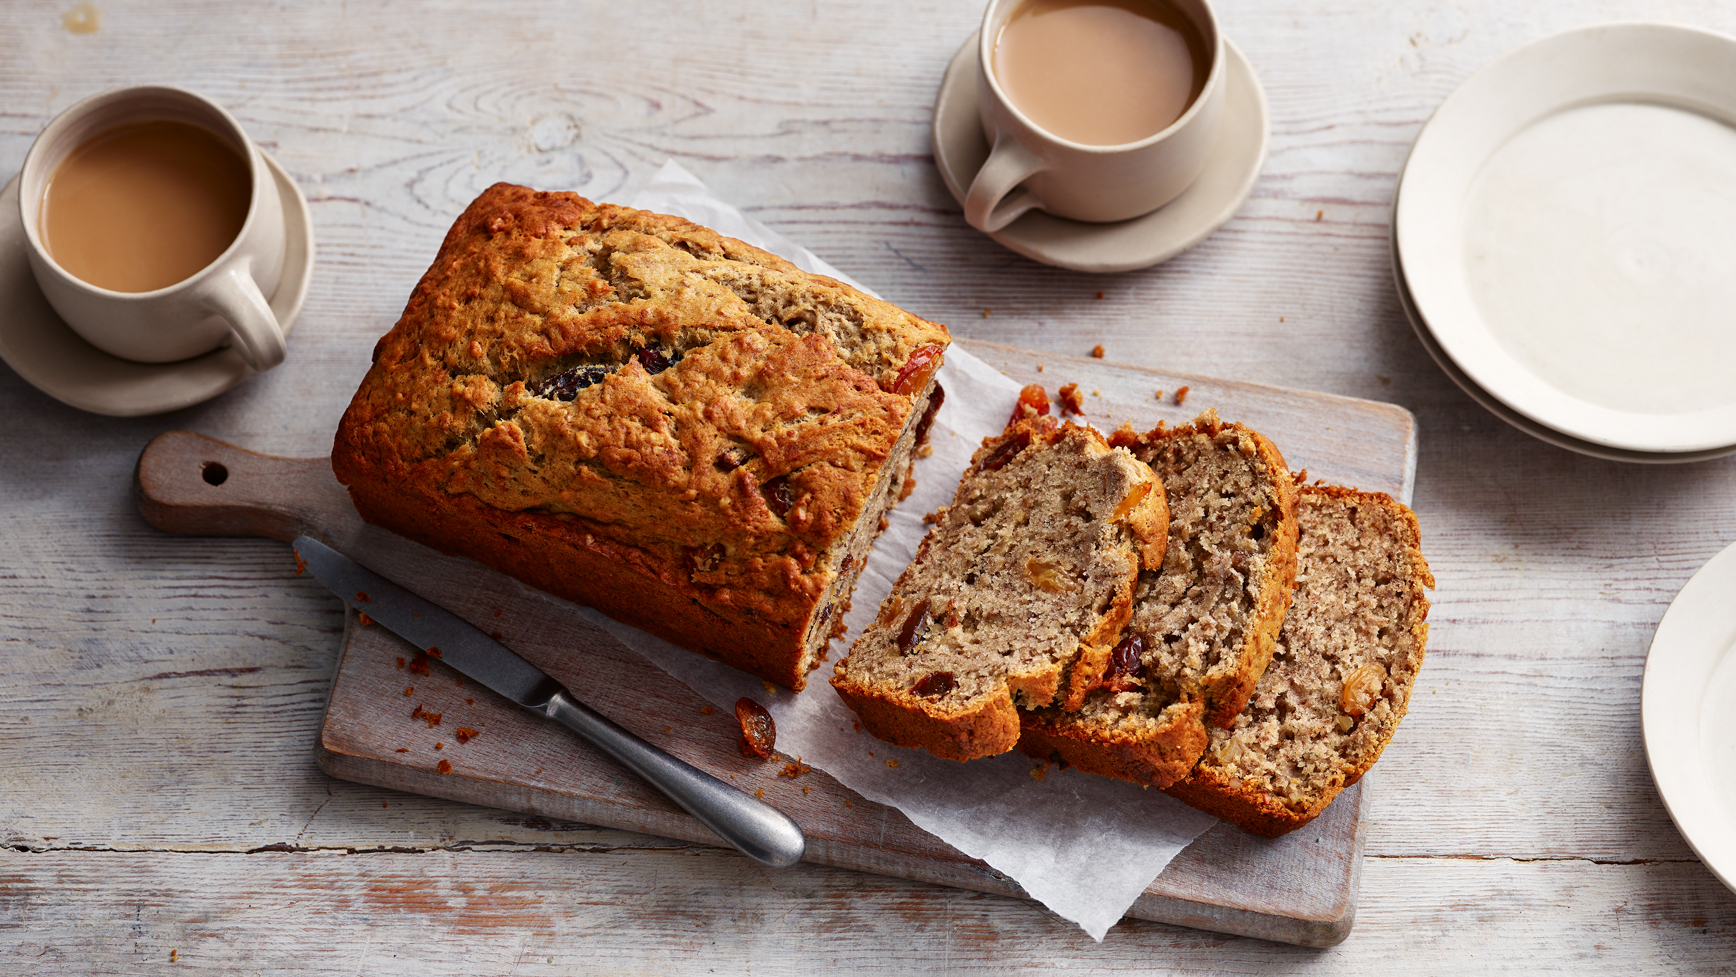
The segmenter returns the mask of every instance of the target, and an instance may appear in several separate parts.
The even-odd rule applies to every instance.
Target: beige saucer
[[[19,181],[14,177],[0,192],[0,302],[8,311],[0,320],[0,358],[34,387],[73,407],[108,416],[140,416],[167,412],[203,402],[233,387],[252,373],[239,354],[226,347],[191,359],[165,364],[146,364],[118,358],[89,344],[58,317],[37,286],[26,256],[26,241],[16,202]],[[314,246],[311,214],[303,194],[280,165],[261,151],[279,186],[288,237],[282,281],[268,303],[287,335],[291,331],[306,297],[312,277]]]
[[[1235,46],[1226,40],[1225,106],[1219,141],[1202,176],[1179,197],[1152,213],[1126,221],[1099,224],[1066,220],[1035,209],[989,237],[1011,250],[1045,264],[1085,272],[1122,272],[1156,265],[1204,240],[1235,215],[1254,187],[1266,155],[1270,125],[1265,94],[1249,63]],[[977,104],[978,36],[973,32],[949,64],[935,101],[932,134],[934,158],[948,189],[962,205],[972,179],[988,157],[989,146],[983,134]]]

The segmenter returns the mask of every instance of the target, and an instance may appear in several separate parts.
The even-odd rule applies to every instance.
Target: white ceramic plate
[[[1086,272],[1122,272],[1156,265],[1203,241],[1235,215],[1250,194],[1265,160],[1269,133],[1268,110],[1264,92],[1246,57],[1226,40],[1225,106],[1219,141],[1201,177],[1179,197],[1148,215],[1121,222],[1091,223],[1067,220],[1034,209],[989,237],[1011,250],[1048,265]],[[977,34],[973,34],[953,57],[944,76],[934,106],[932,141],[936,164],[950,193],[962,204],[972,179],[990,154],[982,129],[977,102]]]
[[[1613,448],[1646,452],[1697,452],[1736,444],[1736,156],[1736,38],[1662,24],[1616,24],[1566,32],[1513,51],[1478,71],[1446,100],[1420,133],[1402,175],[1395,211],[1395,239],[1416,305],[1440,346],[1477,385],[1522,415],[1570,437]]]
[[[239,354],[226,347],[188,360],[152,365],[122,359],[92,346],[62,321],[38,288],[27,258],[25,237],[16,201],[17,177],[0,190],[0,300],[6,311],[0,318],[0,357],[27,382],[62,402],[90,412],[112,416],[141,416],[167,412],[200,403],[232,388],[253,373]],[[268,154],[262,154],[279,187],[288,237],[282,281],[268,302],[287,335],[292,330],[310,287],[314,256],[313,226],[307,201],[288,173]]]
[[[1549,444],[1582,454],[1607,460],[1644,464],[1675,464],[1701,461],[1736,453],[1736,444],[1694,452],[1646,452],[1615,448],[1578,439],[1553,430],[1515,411],[1480,387],[1465,374],[1439,346],[1416,307],[1409,289],[1401,259],[1395,247],[1392,254],[1396,289],[1400,305],[1422,345],[1444,373],[1478,404],[1515,428]]]
[[[1657,788],[1675,824],[1702,861],[1726,886],[1736,890],[1736,598],[1736,545],[1716,555],[1689,580],[1660,621],[1647,657],[1642,690],[1642,724],[1648,762]]]

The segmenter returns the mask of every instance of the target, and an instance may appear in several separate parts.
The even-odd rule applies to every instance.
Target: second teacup
[[[1180,195],[1201,173],[1217,139],[1224,98],[1224,43],[1207,0],[992,0],[985,11],[979,42],[978,99],[982,126],[993,150],[969,187],[965,208],[966,220],[981,231],[996,232],[1035,207],[1062,218],[1091,222],[1116,222],[1149,213]],[[1069,73],[1078,87],[1069,92],[1064,80]]]
[[[281,281],[287,232],[278,188],[259,151],[225,109],[193,92],[164,85],[117,89],[81,100],[48,124],[28,153],[19,180],[19,203],[31,267],[42,292],[63,320],[91,344],[118,357],[145,363],[173,362],[205,354],[229,341],[253,370],[264,371],[283,361],[286,351],[284,333],[266,301]]]

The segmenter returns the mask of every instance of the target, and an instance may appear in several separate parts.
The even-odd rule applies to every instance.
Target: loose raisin
[[[921,640],[930,620],[928,602],[924,599],[912,610],[898,636],[898,646],[902,654],[907,656],[913,653],[913,649]]]
[[[1104,679],[1104,686],[1115,692],[1133,691],[1142,685],[1145,672],[1143,661],[1144,643],[1140,634],[1130,634],[1113,649]]]
[[[917,695],[930,698],[936,698],[944,696],[954,690],[956,686],[953,673],[937,671],[931,673],[916,683],[913,690]]]
[[[1008,424],[1021,420],[1049,414],[1052,406],[1044,388],[1036,383],[1022,387]]]
[[[742,734],[738,745],[744,757],[769,758],[774,755],[776,733],[775,722],[765,708],[750,698],[741,697],[735,705],[735,712]]]

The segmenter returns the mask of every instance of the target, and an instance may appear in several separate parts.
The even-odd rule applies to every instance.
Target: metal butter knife
[[[356,563],[305,534],[292,542],[299,559],[323,585],[351,606],[422,649],[438,649],[441,661],[526,709],[563,724],[656,787],[734,847],[756,862],[778,869],[796,864],[805,852],[805,838],[799,826],[786,815],[644,741],[577,701],[559,682],[461,618]]]

